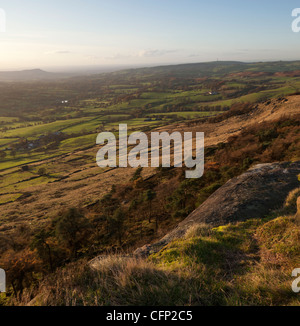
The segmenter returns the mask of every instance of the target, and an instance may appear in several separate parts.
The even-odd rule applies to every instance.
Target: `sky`
[[[0,0],[0,70],[14,70],[39,68],[51,71],[75,67],[104,66],[143,66],[212,61],[218,60],[259,61],[294,60],[300,59],[300,33],[294,33],[291,28],[293,20],[292,9],[300,7],[299,1],[287,0],[137,0]]]

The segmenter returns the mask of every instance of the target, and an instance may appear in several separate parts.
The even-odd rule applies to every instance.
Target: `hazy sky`
[[[1,49],[0,54],[0,69],[40,68],[47,69],[51,67],[105,65],[148,65],[168,63],[180,63],[221,60],[255,61],[260,60],[287,60],[300,59],[300,33],[293,33],[291,27],[293,19],[291,15],[293,9],[300,6],[299,1],[288,0],[136,0],[6,0],[0,2],[0,7],[6,12],[6,32],[0,34]]]

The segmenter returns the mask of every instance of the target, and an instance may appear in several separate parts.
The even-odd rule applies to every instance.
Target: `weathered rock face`
[[[215,226],[224,225],[233,222],[246,220],[252,218],[259,218],[263,217],[271,211],[282,206],[289,192],[299,186],[298,176],[300,173],[300,162],[294,163],[281,163],[257,165],[242,175],[231,180],[218,190],[204,203],[189,216],[186,220],[181,223],[181,226],[192,223],[204,223],[211,224]]]
[[[151,246],[152,251],[156,251],[174,239],[182,237],[191,226],[204,223],[209,224],[213,227],[224,225],[235,222],[256,218],[262,218],[273,210],[282,207],[289,192],[299,186],[298,176],[300,173],[300,161],[292,163],[283,163],[261,164],[256,166],[240,176],[229,181],[192,213],[170,233],[157,243]]]

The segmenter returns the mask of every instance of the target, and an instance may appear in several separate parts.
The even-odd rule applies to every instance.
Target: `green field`
[[[285,101],[292,102],[291,112],[296,112],[295,97],[288,100],[282,97],[298,93],[300,88],[300,62],[288,62],[247,64],[233,62],[213,63],[171,66],[139,69],[46,82],[2,83],[0,95],[0,192],[1,260],[2,268],[10,271],[10,282],[23,275],[23,267],[30,280],[21,279],[18,292],[13,295],[14,283],[10,285],[8,298],[21,297],[22,291],[31,302],[37,285],[54,276],[56,271],[67,272],[70,261],[77,270],[65,279],[75,277],[72,296],[89,284],[76,272],[87,262],[97,256],[103,257],[108,252],[130,252],[149,243],[153,243],[177,226],[220,187],[256,164],[277,160],[296,161],[299,150],[297,134],[299,123],[297,115],[272,121],[266,121],[256,125],[264,108],[269,112],[278,105],[279,113],[283,111]],[[258,231],[270,221],[263,220],[258,224],[254,221],[240,223],[237,227],[230,225],[208,230],[205,225],[180,241],[175,240],[144,262],[145,274],[136,266],[126,261],[120,274],[113,263],[107,270],[109,289],[106,304],[110,304],[111,292],[110,280],[120,288],[127,280],[126,291],[117,299],[126,297],[126,293],[137,294],[147,303],[156,301],[159,285],[164,284],[165,289],[171,289],[173,302],[161,291],[169,303],[178,304],[183,296],[186,304],[192,304],[190,293],[177,291],[183,286],[198,294],[194,303],[204,304],[197,299],[208,289],[206,297],[211,305],[211,293],[218,293],[219,297],[237,303],[242,290],[232,291],[234,283],[241,284],[242,273],[257,281],[257,266],[261,271],[257,293],[244,292],[244,303],[252,295],[259,302],[262,292],[266,294],[267,304],[271,294],[282,295],[284,288],[277,286],[276,291],[268,291],[259,283],[267,277],[272,281],[278,265],[268,275],[261,260],[272,256],[264,256],[265,238],[258,247]],[[161,130],[201,131],[202,127],[207,135],[212,131],[205,155],[205,173],[201,179],[184,179],[185,169],[154,169],[98,168],[96,160],[98,148],[96,141],[99,132],[111,132],[118,138],[119,124],[127,124],[129,134],[140,131],[149,133],[157,128]],[[148,292],[149,286],[149,269],[155,281],[150,297],[145,297],[141,287],[134,290],[140,279]],[[57,278],[49,293],[58,285],[64,303],[66,289],[61,290],[61,279]],[[275,229],[279,230],[291,218],[279,217]],[[87,300],[94,301],[101,291],[95,295],[88,286]],[[283,236],[289,241],[291,233],[298,240],[297,234],[286,232]],[[237,266],[233,279],[228,277]],[[113,270],[117,272],[116,279],[110,275]],[[102,284],[106,272],[100,275]],[[131,273],[122,274],[128,267]],[[135,278],[128,279],[132,272]],[[64,235],[70,231],[68,239]],[[276,281],[281,284],[281,278]]]
[[[300,77],[290,77],[288,72],[300,69],[300,62],[280,62],[260,64],[225,63],[215,63],[160,67],[148,69],[139,69],[85,77],[57,83],[20,83],[13,93],[8,85],[7,91],[14,100],[14,110],[10,109],[12,105],[7,96],[2,99],[0,93],[0,154],[0,171],[53,158],[95,145],[97,133],[104,131],[117,132],[119,124],[127,124],[130,131],[138,131],[161,126],[182,120],[191,120],[213,116],[229,109],[232,104],[240,102],[256,103],[275,97],[285,96],[297,92],[300,87]],[[69,99],[68,104],[61,105],[55,99]],[[41,178],[35,182],[43,182]],[[213,91],[214,95],[209,94]]]

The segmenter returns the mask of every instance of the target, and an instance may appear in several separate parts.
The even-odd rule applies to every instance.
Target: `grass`
[[[77,118],[79,119],[74,119],[58,121],[51,123],[33,126],[23,128],[19,128],[0,133],[0,137],[9,137],[13,138],[22,137],[30,137],[49,133],[50,132],[56,132],[64,129],[72,125],[76,124],[80,124],[87,118]]]
[[[30,191],[30,188],[38,185],[42,185],[47,184],[56,180],[56,178],[54,178],[46,176],[40,176],[42,177],[37,177],[18,183],[14,185],[7,186],[4,188],[0,189],[0,195],[1,193],[10,192],[17,192],[25,190]]]
[[[94,132],[98,129],[97,128],[101,126],[103,122],[109,120],[110,117],[103,116],[101,117],[97,117],[85,122],[80,123],[76,125],[69,127],[66,128],[62,130],[61,131],[68,134],[77,133],[79,133],[83,131],[88,132]],[[123,114],[125,115],[115,115],[111,116],[116,119],[118,118],[120,122],[129,118],[131,116]]]
[[[96,143],[97,134],[91,134],[89,135],[88,135],[72,138],[62,141],[59,146],[59,151],[64,152],[71,152],[77,149],[78,149],[95,145]]]
[[[17,153],[16,157],[11,157],[9,154],[0,164],[0,171],[28,164],[31,164],[36,162],[40,162],[44,160],[53,158],[82,149],[96,145],[96,141],[97,133],[93,134],[90,134],[82,136],[74,137],[65,140],[60,143],[57,149],[46,151],[48,152],[36,152],[38,153],[30,152],[26,153],[28,154],[22,153]]]
[[[2,138],[4,139],[0,139],[0,147],[6,147],[6,145],[9,145],[7,144],[13,143],[13,142],[18,140],[18,138],[7,138],[9,139]]]
[[[291,270],[299,264],[299,230],[291,216],[278,216],[267,219],[251,221],[212,229],[205,225],[190,230],[186,238],[174,241],[158,253],[145,260],[129,257],[107,256],[90,269],[84,260],[67,266],[44,280],[37,291],[32,287],[33,293],[25,292],[22,303],[28,303],[32,297],[38,294],[35,304],[52,305],[252,305],[290,305],[299,304],[299,299],[291,293]],[[187,119],[215,114],[219,112],[172,112],[182,108],[192,110],[196,107],[228,107],[237,102],[257,102],[273,97],[291,94],[300,86],[299,79],[287,77],[257,78],[234,78],[223,76],[222,68],[216,67],[208,70],[215,82],[224,82],[224,87],[232,87],[236,92],[251,85],[252,93],[230,99],[221,91],[217,96],[207,96],[211,86],[206,83],[189,81],[189,73],[174,84],[161,80],[163,92],[154,91],[159,77],[154,74],[149,76],[156,82],[141,82],[137,77],[137,84],[125,74],[124,80],[118,80],[116,84],[108,80],[104,88],[95,86],[97,93],[89,93],[90,99],[81,100],[80,95],[73,105],[55,108],[56,104],[39,104],[40,108],[27,114],[26,105],[31,106],[32,101],[29,97],[22,100],[21,112],[25,111],[26,119],[0,117],[3,127],[0,133],[0,145],[1,149],[23,137],[32,140],[42,135],[58,131],[67,134],[69,138],[60,142],[55,148],[39,152],[18,150],[14,158],[8,149],[6,158],[0,163],[0,169],[9,169],[0,173],[0,204],[13,202],[33,187],[50,183],[67,174],[70,167],[64,159],[63,154],[70,154],[71,169],[78,170],[88,163],[95,166],[95,153],[76,153],[76,151],[95,145],[96,139],[96,129],[105,122],[105,130],[117,129],[120,123],[127,123],[130,131],[165,124],[171,120],[168,116],[176,115]],[[95,171],[88,169],[70,176],[68,182],[82,180],[104,172],[95,167]],[[145,117],[163,115],[167,117],[163,122],[145,122]],[[30,172],[20,172],[19,165],[40,163],[30,167]],[[153,231],[154,226],[145,221],[141,229]],[[39,167],[46,167],[47,176],[38,176]],[[135,95],[129,100],[120,100],[119,95]],[[59,86],[64,98],[72,98],[72,93],[66,95],[64,88]],[[248,71],[257,71],[264,68],[250,65]],[[190,75],[198,78],[202,71],[195,72],[193,68]],[[278,68],[271,64],[265,68],[275,72]],[[19,207],[15,213],[18,218],[22,215]],[[267,88],[262,91],[255,91],[260,85]],[[58,160],[50,164],[47,160],[55,157]]]
[[[190,119],[207,116],[219,112],[197,112],[191,111],[196,107],[228,107],[237,102],[255,102],[264,100],[268,98],[290,94],[300,87],[300,79],[282,76],[260,77],[247,77],[246,81],[238,77],[233,77],[224,73],[244,71],[259,71],[259,69],[269,69],[273,71],[290,70],[298,68],[300,62],[259,65],[259,64],[243,66],[239,65],[211,67],[203,72],[209,76],[214,76],[214,81],[225,83],[217,96],[207,96],[212,87],[205,81],[187,80],[183,87],[179,81],[172,82],[166,84],[161,80],[163,86],[162,91],[156,91],[157,87],[151,80],[155,77],[155,81],[160,80],[160,76],[169,76],[168,67],[155,69],[149,74],[151,70],[143,70],[137,71],[137,81],[133,83],[131,77],[135,77],[135,72],[120,72],[120,80],[109,81],[107,86],[111,91],[107,93],[106,87],[103,93],[91,93],[90,98],[83,98],[65,107],[56,108],[54,102],[37,112],[29,112],[25,121],[18,117],[5,117],[2,112],[0,120],[3,124],[0,133],[0,146],[2,150],[23,137],[32,141],[45,134],[61,131],[71,138],[62,143],[56,153],[52,151],[36,154],[17,151],[16,158],[11,158],[9,149],[6,152],[7,156],[0,164],[0,169],[4,169],[34,162],[62,154],[69,150],[72,151],[94,143],[93,136],[88,135],[78,139],[72,138],[81,134],[96,133],[98,128],[105,123],[104,130],[110,131],[121,123],[127,123],[132,130],[141,130],[145,127],[155,127],[168,123],[172,120],[167,118],[160,122],[145,122],[145,116],[151,116],[155,117],[157,113],[167,116],[175,115],[179,118]],[[221,92],[223,87],[229,87],[236,91],[249,86],[252,86],[253,91],[246,95],[229,99]],[[42,95],[52,99],[53,94],[71,99],[73,94],[70,90],[55,86],[47,91],[43,90]],[[187,66],[179,69],[183,78],[189,78],[194,74],[198,78],[201,74],[195,72],[194,68]],[[130,119],[131,115],[142,109],[143,111],[142,117]],[[171,112],[175,105],[177,111],[181,107],[192,112]],[[254,88],[262,85],[267,86],[267,90],[257,92]],[[129,99],[118,99],[123,95],[130,95]],[[92,80],[96,83],[100,77],[96,77]],[[22,100],[27,105],[26,98]],[[53,119],[57,120],[53,122],[47,122]]]
[[[30,179],[33,177],[37,176],[36,175],[30,172],[26,172],[14,171],[16,172],[5,175],[0,174],[0,189],[12,184],[16,184]]]
[[[192,118],[190,119],[196,118],[205,117],[213,115],[220,113],[221,112],[200,112],[188,111],[186,112],[176,112],[156,114],[152,114],[150,115],[151,117],[164,116],[171,116],[175,115],[179,117],[188,118]]]
[[[18,118],[10,117],[0,117],[0,123],[3,123],[12,122],[16,120],[18,121]]]
[[[127,256],[107,256],[94,261],[89,265],[84,261],[72,264],[52,275],[41,283],[32,305],[62,305],[73,306],[84,305],[88,306],[93,305],[167,306],[188,305],[210,306],[215,305],[232,305],[236,306],[245,305],[300,305],[300,297],[291,291],[291,271],[300,264],[300,231],[292,217],[273,217],[260,220],[251,220],[233,225],[229,225],[213,229],[205,225],[194,227],[188,232],[185,238],[174,241],[158,253],[153,255],[147,260],[140,259]],[[22,304],[27,304],[31,299],[32,293],[28,292],[23,296]]]
[[[20,198],[23,195],[19,193],[15,193],[13,194],[0,195],[0,205],[5,204],[11,202],[13,202]]]

